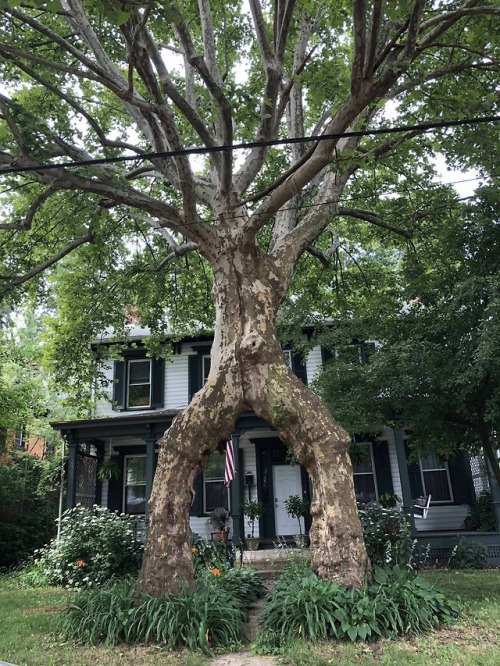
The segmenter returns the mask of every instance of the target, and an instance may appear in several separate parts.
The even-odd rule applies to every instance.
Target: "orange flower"
[[[213,569],[212,570],[212,574],[215,576],[219,576],[220,574],[220,573],[219,569],[215,568]]]
[[[85,562],[82,560],[80,559],[76,561],[76,565],[79,567],[81,567],[85,566]]]
[[[197,552],[197,548],[193,547],[192,548],[192,553],[196,553]]]

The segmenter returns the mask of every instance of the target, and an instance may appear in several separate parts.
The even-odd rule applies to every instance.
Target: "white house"
[[[201,388],[209,371],[211,340],[209,336],[187,338],[175,344],[173,356],[168,360],[148,358],[142,342],[148,331],[136,327],[131,330],[128,347],[117,360],[103,361],[103,370],[111,381],[108,395],[96,402],[92,419],[52,423],[66,437],[69,447],[68,506],[99,503],[112,509],[132,514],[146,514],[157,458],[157,442],[179,411],[186,407],[192,395]],[[235,451],[236,475],[229,493],[224,485],[224,449],[214,453],[204,473],[195,484],[196,496],[191,509],[191,528],[201,536],[210,537],[209,512],[222,505],[230,509],[233,526],[232,539],[238,543],[250,530],[241,513],[241,505],[245,499],[258,499],[265,504],[265,512],[255,531],[267,543],[272,544],[278,536],[290,536],[297,531],[295,522],[286,513],[284,502],[290,495],[299,495],[310,501],[312,490],[306,471],[289,459],[288,450],[271,427],[252,413],[244,413],[239,420],[232,438]],[[475,499],[473,472],[467,455],[462,453],[447,461],[441,460],[430,447],[426,455],[417,462],[407,463],[407,432],[383,428],[376,437],[357,436],[356,441],[365,449],[364,458],[354,466],[354,483],[359,503],[373,501],[388,493],[398,496],[406,508],[419,496],[432,496],[426,519],[415,518],[416,535],[422,536],[444,537],[464,530],[464,522]],[[290,350],[284,349],[285,357],[298,377],[306,383],[311,381],[322,367],[324,355],[320,346],[311,349],[305,362]],[[116,478],[100,481],[97,475],[98,466],[109,460],[114,461],[119,471]],[[111,347],[110,339],[103,338],[97,345]]]

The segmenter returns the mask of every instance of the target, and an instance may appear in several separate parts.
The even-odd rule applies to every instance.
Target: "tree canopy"
[[[453,205],[446,215],[441,215],[432,235],[428,234],[417,243],[413,251],[396,258],[392,265],[395,299],[385,299],[384,307],[366,297],[362,314],[340,320],[327,342],[332,348],[332,359],[317,385],[329,403],[336,418],[352,432],[378,429],[382,423],[401,422],[412,431],[411,440],[416,447],[423,447],[432,442],[446,458],[462,448],[474,454],[484,452],[500,480],[498,460],[500,416],[499,308],[500,304],[500,201],[496,188],[482,188],[472,201]],[[366,364],[359,363],[359,342],[371,339],[378,343],[370,346]]]

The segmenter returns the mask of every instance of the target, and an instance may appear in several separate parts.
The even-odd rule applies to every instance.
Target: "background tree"
[[[338,246],[336,229],[342,215],[410,239],[414,220],[394,209],[392,217],[384,220],[369,207],[370,197],[357,194],[364,177],[376,183],[376,166],[418,134],[416,129],[393,135],[364,136],[361,132],[381,126],[387,101],[397,102],[398,123],[443,118],[443,99],[451,99],[454,118],[484,114],[495,107],[496,97],[490,95],[498,76],[497,7],[487,1],[436,3],[414,0],[395,5],[379,1],[264,4],[250,0],[250,14],[236,1],[122,3],[64,0],[59,10],[36,2],[34,8],[4,1],[0,46],[6,90],[0,96],[0,135],[8,221],[0,225],[6,267],[0,276],[4,294],[14,301],[25,288],[38,298],[56,285],[56,304],[69,315],[65,333],[80,341],[70,350],[79,361],[67,365],[79,376],[92,373],[91,364],[82,363],[84,347],[92,336],[110,324],[122,333],[125,306],[134,306],[156,335],[165,331],[165,314],[174,320],[182,309],[173,304],[172,283],[192,281],[201,287],[191,317],[179,316],[184,325],[204,325],[209,317],[199,314],[208,283],[212,285],[215,334],[209,380],[163,437],[150,507],[150,524],[140,586],[153,595],[178,589],[182,579],[192,580],[188,509],[192,498],[192,483],[219,441],[229,436],[241,411],[250,408],[273,426],[311,476],[316,494],[312,505],[311,552],[313,565],[320,575],[349,584],[360,582],[368,563],[356,510],[346,432],[333,421],[325,404],[299,381],[286,366],[277,335],[276,319],[300,258],[307,252],[327,263]],[[296,140],[309,134],[322,135],[323,140],[270,147],[278,139]],[[207,157],[198,164],[183,151],[187,145],[201,145]],[[481,130],[471,124],[463,130],[473,149],[481,142]],[[414,143],[399,160],[417,160],[427,145]],[[256,143],[236,155],[231,145],[250,140]],[[67,162],[85,162],[94,157],[108,161],[68,168]],[[187,253],[197,251],[196,271]],[[128,160],[110,162],[126,153]]]
[[[333,360],[318,381],[318,387],[331,406],[335,417],[352,432],[375,429],[396,418],[412,431],[411,444],[418,449],[433,441],[442,456],[448,458],[463,448],[474,455],[481,453],[487,458],[498,483],[500,479],[498,434],[500,425],[500,364],[498,353],[500,338],[499,318],[500,298],[500,200],[497,189],[484,187],[472,201],[451,206],[446,215],[441,215],[413,249],[393,262],[394,282],[399,284],[398,297],[383,309],[373,309],[367,299],[363,317],[359,319],[346,318],[330,337],[330,345],[340,351],[337,359]],[[377,340],[381,345],[372,348],[367,365],[352,364],[352,356],[341,352],[354,348],[349,344],[360,335]]]

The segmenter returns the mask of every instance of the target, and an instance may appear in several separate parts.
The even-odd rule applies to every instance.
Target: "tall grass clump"
[[[289,572],[279,579],[267,602],[261,615],[261,631],[258,641],[260,652],[278,652],[286,642],[297,637],[312,641],[328,639],[373,641],[383,637],[393,638],[397,636],[424,632],[442,624],[450,622],[458,612],[458,606],[447,599],[429,583],[412,572],[395,566],[391,569],[374,568],[373,579],[360,588],[346,588],[327,580],[320,580],[311,570],[297,569],[294,575]]]
[[[231,648],[243,642],[248,605],[263,591],[262,583],[257,573],[244,570],[223,570],[214,569],[197,578],[194,591],[185,587],[180,594],[155,597],[136,594],[135,580],[131,578],[109,584],[100,590],[96,588],[81,591],[62,614],[61,629],[65,638],[89,645],[103,644],[112,646],[121,643],[160,643],[170,650],[185,647],[212,655],[215,648]]]

